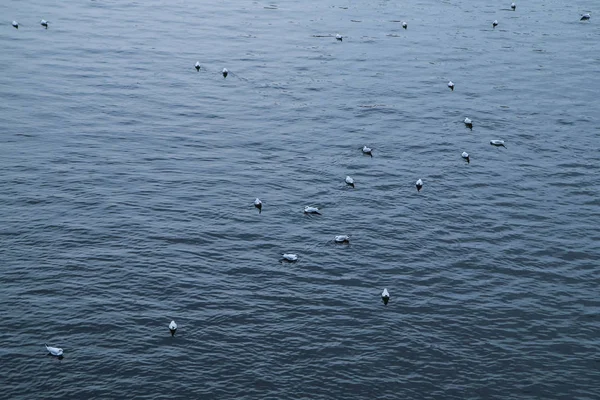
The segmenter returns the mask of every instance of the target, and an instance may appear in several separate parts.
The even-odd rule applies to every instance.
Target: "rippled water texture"
[[[284,1],[276,3],[241,1],[32,1],[0,2],[0,321],[0,397],[8,399],[68,398],[301,399],[600,399],[600,261],[599,140],[600,15],[596,1],[519,2],[512,12],[509,1]],[[43,343],[64,348],[62,361],[46,355]],[[350,245],[333,245],[334,235],[351,234]],[[298,253],[297,263],[280,263],[283,252]],[[303,215],[306,204],[321,208],[322,216]],[[173,318],[180,326],[174,338],[167,328]],[[363,144],[373,147],[373,158],[360,154]],[[379,295],[387,287],[391,300],[385,307]],[[506,148],[490,146],[490,139],[505,139]],[[252,203],[257,196],[264,202],[261,215]],[[347,174],[356,180],[354,190],[343,182]],[[463,123],[465,116],[474,120],[472,132]],[[414,182],[423,178],[424,189],[418,194]],[[578,21],[585,11],[593,14],[589,22]],[[50,22],[47,31],[38,24],[42,17]],[[470,153],[469,165],[460,158],[463,151]]]

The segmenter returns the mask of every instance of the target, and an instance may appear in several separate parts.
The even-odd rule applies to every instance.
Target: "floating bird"
[[[495,146],[502,147],[506,148],[506,147],[503,140],[490,140],[490,144]]]
[[[419,193],[423,186],[423,181],[420,179],[419,178],[416,182],[416,187]]]
[[[228,75],[228,71],[227,68],[223,68],[222,73],[222,74],[225,79]]]
[[[40,25],[44,27],[46,28],[44,29],[48,29],[48,21],[47,21],[43,19],[40,21]]]
[[[511,8],[514,12],[516,8],[516,4],[513,2],[512,2],[510,8],[511,6]]]
[[[348,175],[345,179],[346,184],[353,187],[353,188],[355,187],[354,180],[354,179],[349,176]]]
[[[465,126],[472,130],[473,129],[473,125],[472,120],[467,117],[465,117],[464,122]]]
[[[349,243],[349,236],[347,235],[337,235],[336,237],[335,235],[334,241],[337,243]]]
[[[172,336],[174,336],[176,332],[177,328],[177,325],[174,320],[172,320],[169,325],[169,329],[171,333]]]
[[[454,83],[451,81],[449,81],[447,85],[453,92],[454,89]]]
[[[407,27],[407,23],[403,21],[402,24],[402,26],[406,31]]]
[[[470,162],[469,154],[467,152],[463,152],[461,155],[461,157],[467,161],[467,163],[471,163]]]
[[[336,39],[339,41],[343,41],[343,37],[339,34],[336,34]]]
[[[388,304],[390,296],[389,293],[385,287],[381,295],[383,303],[386,305]]]
[[[365,145],[362,149],[363,154],[368,155],[372,157],[372,149],[369,147],[368,147]]]
[[[582,15],[580,21],[589,20],[590,20],[591,16],[589,13],[587,13]],[[13,20],[13,27],[15,23]],[[18,29],[18,26],[17,27]]]
[[[63,356],[63,350],[62,348],[52,347],[45,344],[45,346],[47,350],[52,356],[59,357],[59,358]]]
[[[262,209],[262,203],[260,199],[258,198],[256,198],[254,202],[254,206],[259,209],[259,214],[261,213]]]
[[[195,64],[195,68],[198,72],[200,70],[201,66],[199,62],[196,62]]]
[[[492,24],[493,26],[494,29],[498,24],[498,21],[496,20],[494,20]]]
[[[19,24],[15,21],[12,21],[12,26],[17,29],[19,28]]]
[[[309,206],[305,206],[304,211],[305,214],[317,214],[321,215],[318,208],[316,207]]]
[[[294,262],[298,260],[298,256],[295,254],[290,253],[286,253],[282,255],[283,259],[283,261],[292,262]]]

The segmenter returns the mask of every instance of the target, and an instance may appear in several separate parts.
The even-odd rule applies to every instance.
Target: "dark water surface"
[[[0,6],[0,319],[0,398],[358,399],[600,399],[600,105],[600,15],[597,1],[522,1],[510,12],[510,1],[282,1],[277,3],[242,1],[57,1],[1,1]],[[46,355],[43,343],[64,348],[62,361]],[[291,265],[278,262],[283,252],[297,252],[300,261]],[[320,206],[323,216],[303,216],[304,205]],[[351,234],[351,245],[332,245],[336,234]],[[359,147],[372,145],[375,157],[362,156]],[[167,327],[172,318],[180,325],[172,339]],[[251,205],[256,196],[264,201],[262,215]],[[504,139],[507,149],[490,146],[489,139]],[[379,296],[384,287],[392,294],[386,307]],[[355,190],[343,184],[346,174],[355,178]],[[475,124],[471,132],[461,122],[467,115]],[[413,183],[422,177],[425,188],[418,194]],[[578,21],[583,12],[593,12],[590,22]],[[459,157],[465,149],[472,157],[469,165]],[[38,24],[41,18],[51,21],[47,31]],[[453,93],[445,86],[449,79],[457,85]],[[219,73],[224,66],[231,72],[225,80]],[[18,31],[10,26],[13,19],[23,24]]]

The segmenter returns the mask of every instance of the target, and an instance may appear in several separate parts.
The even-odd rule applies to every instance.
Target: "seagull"
[[[48,29],[48,21],[47,21],[43,19],[40,22],[41,26],[45,27],[45,29]]]
[[[222,73],[223,77],[226,78],[228,74],[228,72],[227,68],[223,68]]]
[[[386,305],[388,304],[390,296],[389,293],[385,287],[381,295],[383,303]]]
[[[494,29],[498,24],[498,21],[496,20],[494,20],[492,24],[493,26]]]
[[[511,8],[514,12],[516,8],[516,4],[513,2],[512,2],[510,8],[511,6]]]
[[[451,81],[449,81],[447,85],[453,92],[454,89],[454,83]]]
[[[506,147],[504,144],[504,140],[490,140],[490,144],[495,146],[507,148]]]
[[[368,155],[370,155],[372,158],[372,149],[369,147],[368,147],[365,145],[362,149],[363,154]]]
[[[407,23],[403,21],[402,24],[402,26],[406,31],[407,27]]]
[[[62,357],[63,355],[63,350],[62,348],[52,347],[45,344],[45,346],[48,352],[53,356],[58,357]]]
[[[420,179],[419,178],[416,182],[416,187],[418,191],[418,192],[422,189],[423,185],[423,181]]]
[[[349,236],[347,235],[337,235],[336,237],[335,235],[334,241],[337,243],[349,243]]]
[[[12,24],[12,26],[17,29],[19,28],[19,24],[15,21],[13,19]]]
[[[259,209],[259,214],[261,213],[262,209],[262,203],[260,199],[258,198],[256,198],[254,202],[254,206]]]
[[[336,34],[336,39],[339,41],[343,41],[343,37],[339,34]]]
[[[472,130],[473,129],[473,125],[472,120],[467,117],[465,117],[464,122],[465,125]]]
[[[317,214],[321,215],[318,208],[316,207],[309,206],[305,206],[304,211],[305,214]]]
[[[295,254],[290,253],[286,253],[282,255],[283,259],[282,261],[294,262],[298,260],[298,256]]]
[[[467,163],[471,163],[470,162],[469,154],[467,152],[463,152],[461,155],[461,157],[467,161]]]
[[[195,67],[196,70],[199,71],[201,67],[200,63],[198,62],[196,62]]]
[[[587,13],[582,15],[580,21],[589,20],[590,20],[591,16],[589,13]],[[15,22],[13,20],[13,26],[15,26]],[[19,27],[17,26],[16,26],[17,28]]]
[[[172,320],[169,325],[169,329],[171,333],[172,336],[174,336],[176,332],[177,328],[177,325],[174,320]]]
[[[354,180],[354,179],[349,176],[348,175],[345,179],[346,184],[353,187],[353,188],[355,187]]]

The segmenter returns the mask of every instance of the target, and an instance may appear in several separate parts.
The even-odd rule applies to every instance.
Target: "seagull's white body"
[[[461,155],[461,157],[467,161],[469,164],[470,162],[470,160],[469,155],[465,150]]]
[[[195,64],[195,68],[198,72],[200,70],[201,66],[199,62],[196,62]]]
[[[17,29],[19,28],[19,24],[15,21],[12,21],[12,26]]]
[[[387,305],[388,302],[390,297],[389,293],[385,287],[383,291],[381,294],[382,299],[385,305]]]
[[[337,235],[336,237],[335,235],[334,241],[337,243],[349,243],[349,236],[347,235]]]
[[[174,336],[177,329],[177,325],[174,320],[172,320],[169,325],[169,329],[171,333],[172,336]]]
[[[422,188],[423,186],[423,182],[422,179],[418,179],[416,182],[416,187],[419,192]]]
[[[353,187],[355,186],[354,183],[354,179],[349,176],[348,175],[345,179],[346,184]]]
[[[402,27],[405,29],[407,29],[407,23],[403,21],[402,23]]]
[[[228,72],[227,68],[223,68],[222,73],[223,77],[226,78],[228,74]]]
[[[513,1],[511,4],[511,9],[514,11],[516,9],[516,5]]]
[[[584,14],[583,14],[580,20],[589,20],[591,17],[592,16],[588,13]],[[14,27],[14,23],[13,21],[13,25]]]
[[[362,152],[365,154],[372,156],[372,149],[369,147],[365,145],[362,149]]]
[[[341,41],[343,41],[343,37],[339,34],[336,34],[336,40]]]
[[[504,142],[504,140],[490,140],[490,144],[496,146],[500,146],[505,147]]]
[[[305,206],[304,211],[304,213],[310,214],[312,213],[316,214],[320,214],[319,208],[310,206]]]
[[[468,128],[472,129],[473,127],[473,125],[472,120],[467,117],[464,119],[464,123]]]
[[[298,260],[298,256],[295,254],[290,253],[286,253],[282,255],[283,259],[289,261],[296,261]]]
[[[498,24],[498,21],[496,20],[494,20],[492,24],[493,26],[494,29]]]
[[[43,19],[40,21],[40,25],[46,28],[47,30],[48,26],[48,21],[47,21]]]
[[[453,92],[454,89],[454,83],[451,81],[449,81],[447,85]]]
[[[259,213],[261,213],[262,209],[262,203],[260,199],[258,198],[256,198],[254,202],[254,206],[259,209]]]
[[[46,348],[49,353],[53,356],[59,357],[63,355],[63,349],[61,348],[53,347],[46,345],[45,346]]]

